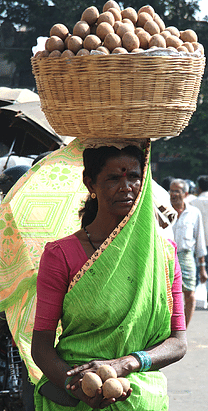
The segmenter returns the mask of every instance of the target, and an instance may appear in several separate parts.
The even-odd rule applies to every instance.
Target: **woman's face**
[[[124,217],[130,210],[140,190],[142,174],[139,161],[134,157],[126,155],[123,155],[116,158],[112,158],[108,159],[105,165],[100,173],[97,177],[96,183],[92,185],[93,191],[96,193],[98,202],[98,212],[114,216],[119,216]]]

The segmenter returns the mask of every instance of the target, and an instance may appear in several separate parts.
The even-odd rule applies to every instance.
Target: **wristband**
[[[200,268],[201,266],[205,267],[206,266],[206,262],[201,262],[203,263],[199,263]]]
[[[136,359],[140,361],[141,365],[140,372],[144,371],[148,371],[151,368],[152,362],[150,355],[147,352],[143,351],[138,351],[136,352],[132,352],[131,355],[133,355]]]
[[[66,387],[70,382],[73,378],[73,376],[69,377],[67,377],[64,384],[65,391],[72,397],[77,399],[77,397],[76,397],[72,394],[71,390],[67,389]]]

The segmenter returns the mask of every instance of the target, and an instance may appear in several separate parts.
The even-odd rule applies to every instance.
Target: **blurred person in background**
[[[196,184],[194,183],[195,182],[189,179],[186,179],[185,181],[188,185],[189,189],[188,190],[188,194],[185,198],[185,201],[191,203],[191,201],[195,199],[196,197],[195,192],[196,194]]]
[[[26,165],[20,165],[12,167],[11,167],[7,169],[6,168],[2,174],[0,174],[0,190],[2,193],[2,201],[3,199],[3,198],[18,180],[20,178],[30,169],[30,167]]]
[[[168,193],[170,189],[170,185],[172,181],[174,178],[173,176],[168,176],[166,177],[162,180],[161,185]]]
[[[204,229],[207,252],[208,252],[208,175],[201,175],[197,178],[196,183],[196,189],[198,196],[193,199],[190,204],[198,208],[201,212]],[[200,272],[201,264],[205,265],[206,269],[207,272],[208,270],[208,254],[205,257],[205,262],[201,262],[203,263],[198,262],[197,271],[197,282],[199,282],[200,276]]]
[[[198,258],[200,265],[200,280],[203,284],[207,279],[207,274],[205,264],[205,257],[207,253],[203,226],[201,213],[198,208],[194,207],[188,203],[185,202],[185,198],[187,197],[189,188],[187,182],[181,179],[175,179],[171,182],[170,189],[170,198],[172,206],[174,207],[178,214],[177,220],[173,226],[174,240],[177,245],[177,251],[182,273],[182,280],[185,306],[186,326],[188,326],[194,312],[195,308],[196,268],[195,257]]]

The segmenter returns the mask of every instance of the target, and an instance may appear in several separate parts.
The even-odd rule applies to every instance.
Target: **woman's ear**
[[[95,185],[93,183],[92,185],[92,180],[89,176],[86,176],[83,178],[83,182],[86,187],[91,195],[92,193],[93,192],[94,192],[93,186]]]

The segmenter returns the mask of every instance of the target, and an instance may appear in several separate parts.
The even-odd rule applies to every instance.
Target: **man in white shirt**
[[[177,245],[177,250],[179,262],[181,267],[182,275],[185,309],[186,323],[187,327],[195,310],[195,298],[196,276],[196,270],[195,257],[197,257],[200,264],[200,281],[204,283],[207,279],[207,276],[205,264],[205,256],[207,253],[203,226],[201,213],[197,208],[190,205],[184,201],[188,193],[188,185],[183,179],[175,179],[171,182],[170,189],[170,197],[171,203],[175,210],[177,211],[178,215],[177,219],[173,227],[174,239]]]
[[[196,207],[200,210],[202,217],[203,224],[204,228],[206,245],[206,246],[208,250],[208,175],[202,175],[198,177],[196,182],[197,184],[198,197],[196,197],[189,203],[192,205]],[[208,266],[206,267],[208,271]],[[207,260],[207,265],[208,265],[208,261]]]

